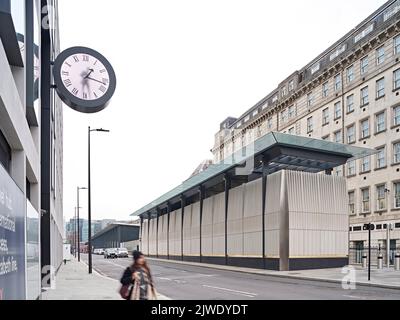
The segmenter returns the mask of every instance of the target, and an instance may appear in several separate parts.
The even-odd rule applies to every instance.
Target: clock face
[[[62,64],[61,77],[64,87],[73,95],[83,100],[96,100],[103,97],[108,92],[110,81],[110,77],[107,69],[103,63],[97,58],[91,55],[83,53],[78,53],[66,58]]]
[[[56,91],[65,104],[77,111],[85,113],[93,113],[101,111],[107,106],[115,91],[116,85],[116,77],[113,68],[106,58],[96,51],[85,47],[72,47],[59,54],[54,64],[53,72]]]

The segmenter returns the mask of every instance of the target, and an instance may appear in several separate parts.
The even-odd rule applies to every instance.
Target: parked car
[[[118,258],[118,253],[117,249],[113,248],[107,248],[106,250],[105,248],[104,254],[104,258],[107,259],[111,259],[109,258],[113,259]]]
[[[118,248],[117,251],[118,257],[123,258],[127,258],[128,256],[128,250],[125,248]]]
[[[104,255],[104,250],[105,249],[101,248],[97,250],[99,250],[99,255]]]

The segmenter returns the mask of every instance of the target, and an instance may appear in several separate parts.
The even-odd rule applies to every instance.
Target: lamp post
[[[80,263],[80,216],[79,209],[81,209],[79,202],[79,191],[82,190],[87,190],[87,188],[85,187],[77,187],[77,218],[78,234],[78,260]]]
[[[99,132],[108,133],[111,131],[100,128],[101,129],[91,129],[89,125],[88,130],[88,270],[90,275],[92,272],[92,249],[91,236],[92,238],[91,231],[91,143],[90,145],[91,140],[90,140],[92,131],[93,132]]]
[[[76,207],[73,209],[75,210],[74,213],[74,222],[73,229],[74,227],[73,238],[73,252],[75,259],[76,257],[76,249],[77,241],[76,243],[77,237],[77,228],[76,211]]]

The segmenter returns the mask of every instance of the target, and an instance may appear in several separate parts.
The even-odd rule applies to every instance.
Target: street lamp
[[[77,215],[78,223],[77,221],[78,231],[78,260],[80,263],[80,218],[79,209],[81,209],[81,207],[79,205],[79,191],[82,190],[87,190],[87,188],[85,187],[77,187]]]
[[[75,253],[75,257],[76,259],[77,255],[80,262],[80,258],[79,249],[80,244],[79,221],[79,208],[77,207],[75,207],[75,248],[74,246]]]
[[[92,272],[92,249],[91,236],[92,238],[91,231],[91,153],[90,144],[91,140],[90,140],[92,131],[93,132],[99,132],[108,133],[111,131],[100,128],[101,129],[91,129],[89,125],[88,130],[88,264],[89,274],[93,273]]]

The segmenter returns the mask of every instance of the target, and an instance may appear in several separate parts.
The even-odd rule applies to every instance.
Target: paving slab
[[[55,282],[53,288],[48,289],[42,293],[41,300],[123,300],[119,294],[120,285],[119,281],[102,275],[95,270],[94,269],[92,274],[88,274],[88,266],[83,261],[79,262],[74,258],[70,261],[68,261],[66,265],[62,265],[55,278]],[[159,293],[158,300],[169,300],[169,298],[160,294]]]

